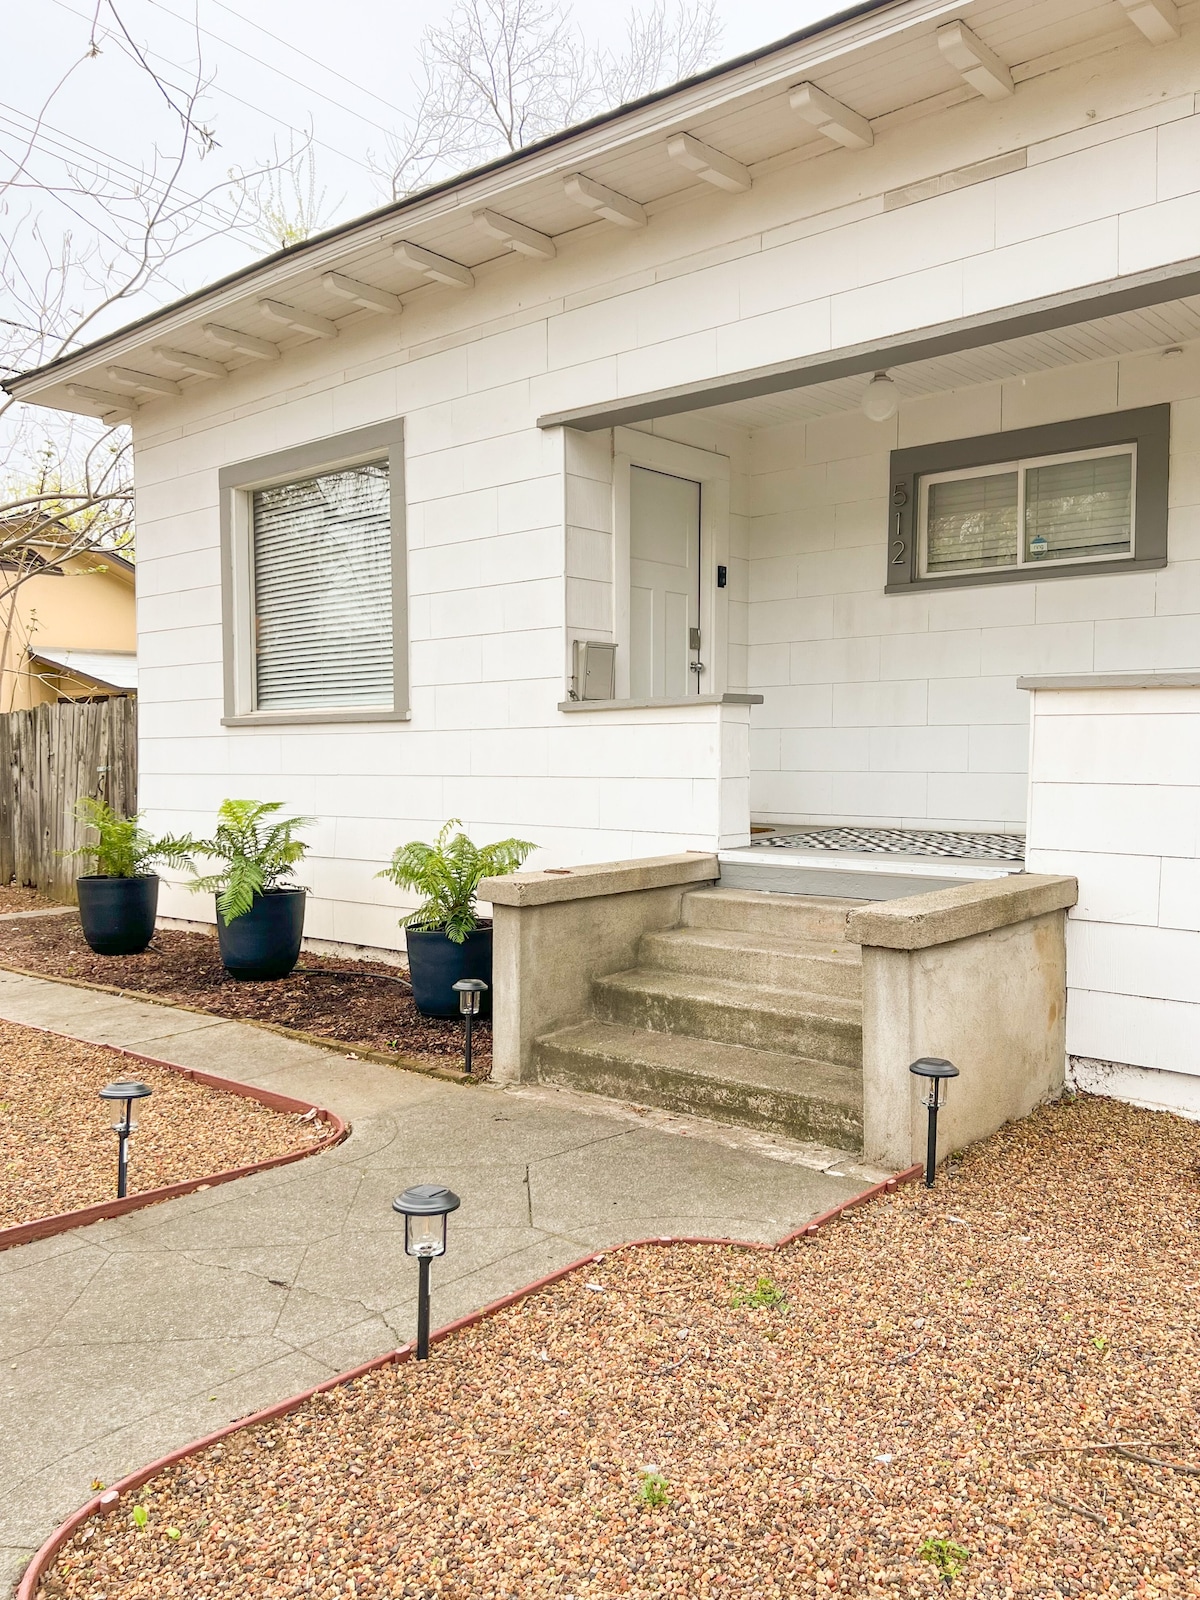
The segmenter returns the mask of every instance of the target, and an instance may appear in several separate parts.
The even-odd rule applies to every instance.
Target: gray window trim
[[[224,467],[219,474],[221,536],[222,598],[225,727],[404,721],[409,719],[406,514],[403,419],[396,419]],[[384,458],[389,461],[394,651],[394,695],[392,708],[356,707],[264,712],[251,711],[247,688],[253,667],[246,624],[250,597],[249,570],[249,491],[313,474]]]
[[[982,586],[1153,570],[1167,565],[1167,529],[1170,405],[1165,404],[893,451],[890,457],[886,593]],[[1137,445],[1133,556],[1052,566],[999,568],[934,576],[919,574],[918,481],[924,475],[1001,463],[1017,459],[1130,443]]]

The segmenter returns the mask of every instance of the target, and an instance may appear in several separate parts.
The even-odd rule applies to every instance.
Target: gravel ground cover
[[[115,1195],[116,1137],[111,1128],[123,1108],[98,1100],[98,1090],[108,1083],[133,1078],[150,1084],[153,1094],[135,1105],[137,1128],[131,1143],[129,1190],[132,1194],[265,1160],[311,1145],[327,1132],[323,1124],[302,1121],[298,1114],[274,1110],[249,1099],[195,1083],[177,1073],[133,1060],[100,1046],[77,1042],[0,1020],[0,1229],[111,1200]]]
[[[302,956],[300,967],[325,969],[322,974],[297,972],[282,980],[246,983],[230,978],[222,966],[215,937],[179,930],[158,930],[151,947],[140,956],[98,956],[86,945],[76,916],[0,923],[0,964],[52,977],[66,977],[119,987],[129,994],[143,993],[233,1019],[265,1021],[344,1042],[436,1064],[457,1066],[462,1060],[463,1030],[460,1021],[422,1018],[405,988],[395,980],[404,970],[376,963],[323,956]],[[487,1077],[491,1062],[491,1027],[485,1022],[474,1027],[473,1077]],[[344,978],[325,976],[329,970],[349,975]]]
[[[166,1471],[63,1546],[40,1595],[95,1600],[380,1596],[427,1600],[750,1596],[1195,1596],[1200,1593],[1200,1337],[1194,1315],[1198,1255],[1200,1128],[1177,1119],[1082,1097],[1042,1111],[967,1152],[929,1193],[912,1184],[775,1255],[728,1247],[662,1246],[615,1253],[435,1348],[430,1362],[381,1369]]]

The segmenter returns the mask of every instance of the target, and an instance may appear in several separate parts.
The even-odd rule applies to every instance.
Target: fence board
[[[124,815],[134,813],[137,803],[136,699],[128,695],[90,702],[60,702],[0,715],[0,883],[15,882],[36,888],[59,901],[75,901],[74,880],[80,869],[80,862],[65,854],[83,843],[83,831],[74,818],[75,801],[84,796],[102,798]]]

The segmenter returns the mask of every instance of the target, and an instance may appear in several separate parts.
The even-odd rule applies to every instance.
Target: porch
[[[1027,820],[1029,705],[1017,679],[1032,674],[1191,668],[1196,663],[1190,597],[1200,577],[1199,487],[1190,468],[1200,416],[1200,280],[1187,262],[1179,270],[932,327],[903,341],[884,339],[725,380],[719,378],[540,419],[562,432],[567,495],[566,643],[570,676],[580,640],[615,645],[610,698],[564,700],[573,727],[594,726],[612,772],[638,780],[632,855],[678,848],[716,850],[728,885],[881,899],[1021,871]],[[949,552],[930,549],[926,478],[994,487],[1006,472],[1022,489],[1044,461],[1086,475],[1004,553],[1001,524],[980,501],[961,511]],[[696,489],[694,573],[678,556],[675,643],[669,638],[666,566],[647,567],[636,475]],[[1101,484],[1094,462],[1117,462],[1125,487]],[[886,372],[883,416],[872,375]]]

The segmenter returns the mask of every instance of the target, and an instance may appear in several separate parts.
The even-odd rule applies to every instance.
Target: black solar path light
[[[959,1075],[959,1070],[949,1061],[941,1058],[923,1057],[912,1063],[909,1069],[911,1074],[926,1081],[926,1091],[923,1101],[928,1111],[927,1146],[925,1169],[925,1188],[932,1188],[935,1180],[937,1153],[937,1123],[939,1110],[945,1104],[949,1080]]]
[[[457,981],[451,986],[458,993],[460,1010],[465,1022],[465,1042],[464,1073],[470,1075],[472,1068],[472,1032],[473,1020],[480,1012],[483,993],[488,989],[487,983],[479,979],[465,978]]]
[[[420,1184],[409,1188],[392,1200],[393,1210],[405,1217],[405,1252],[418,1260],[418,1311],[416,1359],[428,1360],[429,1348],[430,1294],[430,1264],[432,1259],[446,1254],[447,1216],[461,1205],[460,1197],[442,1185]]]
[[[149,1085],[136,1081],[121,1081],[108,1085],[99,1091],[99,1098],[108,1101],[124,1101],[124,1108],[121,1120],[112,1124],[113,1131],[118,1135],[117,1199],[126,1198],[128,1169],[128,1141],[138,1125],[132,1121],[132,1109],[133,1101],[150,1095],[153,1091]]]

